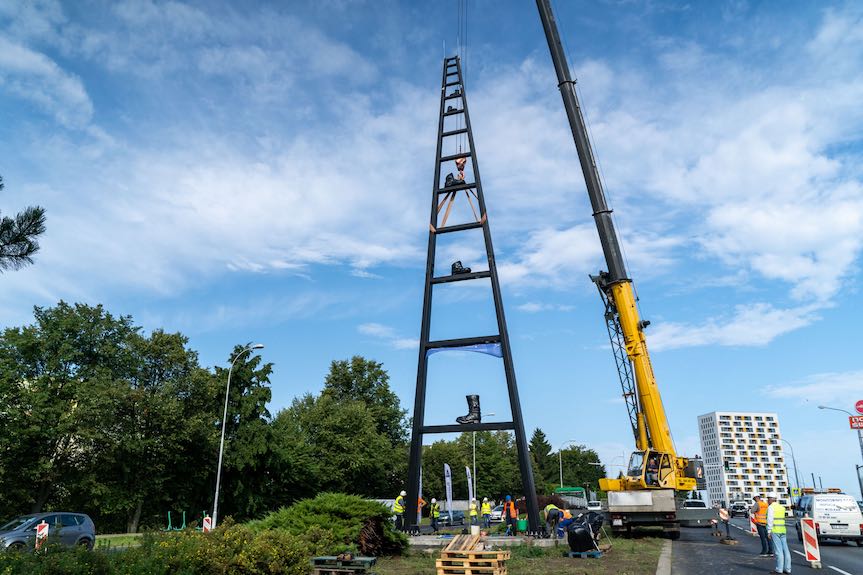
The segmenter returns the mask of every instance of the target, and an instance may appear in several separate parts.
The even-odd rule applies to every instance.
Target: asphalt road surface
[[[749,535],[749,524],[747,519],[737,518],[732,521],[731,535],[739,542],[736,546],[721,545],[708,528],[681,528],[681,538],[673,543],[672,558],[672,575],[684,575],[772,573],[775,566],[775,558],[760,558],[760,539]],[[822,574],[827,575],[863,575],[863,548],[852,543],[846,544],[830,541],[821,543]],[[792,557],[792,572],[797,573],[812,572],[808,562],[804,560],[802,544],[797,541],[796,529],[790,525],[788,539]]]

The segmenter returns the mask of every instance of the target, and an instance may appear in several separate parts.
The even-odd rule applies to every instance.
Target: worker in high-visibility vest
[[[762,499],[761,495],[757,494],[753,498],[754,503],[750,509],[750,514],[755,524],[761,543],[761,557],[768,557],[774,555],[773,543],[771,539],[767,537],[767,514],[768,506],[767,502]]]
[[[490,528],[491,512],[491,506],[487,498],[484,498],[481,507],[481,512],[483,523],[484,528]]]
[[[417,511],[417,525],[421,525],[422,523],[422,508],[426,505],[426,501],[420,496],[418,500]]]
[[[431,501],[430,512],[431,525],[434,533],[438,533],[438,520],[440,516],[440,508],[438,503],[436,499],[432,497]]]
[[[558,530],[561,530],[564,535],[568,528],[576,519],[569,510],[565,509],[560,511],[560,521],[558,525]]]
[[[475,499],[472,499],[469,506],[470,524],[473,525],[478,525],[478,518],[477,503]]]
[[[776,558],[775,569],[775,573],[791,573],[791,558],[787,540],[786,515],[786,509],[778,500],[778,495],[771,492],[768,496],[767,527],[768,537],[772,539]]]
[[[402,490],[393,505],[393,511],[395,515],[395,528],[398,530],[404,530],[404,519],[406,491]]]
[[[559,523],[561,516],[560,510],[555,504],[549,504],[544,509],[546,521],[546,528],[550,537],[557,538],[557,524]]]
[[[518,510],[517,506],[509,494],[505,498],[503,514],[504,515],[507,527],[506,532],[507,535],[517,535],[517,530]]]

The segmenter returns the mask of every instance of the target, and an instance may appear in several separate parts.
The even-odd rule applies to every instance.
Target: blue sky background
[[[185,332],[206,365],[225,364],[233,344],[261,340],[265,359],[273,362],[273,412],[301,393],[319,391],[331,360],[359,354],[384,362],[405,408],[413,403],[442,57],[456,51],[457,1],[420,3],[325,1],[298,3],[120,1],[109,3],[0,0],[0,172],[8,185],[0,198],[4,215],[36,203],[48,209],[48,229],[34,267],[2,276],[0,322],[15,326],[31,321],[33,305],[51,306],[61,299],[104,305],[115,314],[131,314],[147,331],[158,327]],[[700,454],[695,417],[714,410],[777,411],[785,437],[794,444],[801,472],[858,494],[852,466],[861,462],[857,440],[842,414],[816,410],[823,403],[851,410],[863,393],[859,339],[860,255],[863,232],[863,10],[859,3],[557,2],[556,10],[630,267],[641,299],[657,374],[680,452]],[[541,425],[555,447],[570,439],[597,448],[606,464],[617,465],[632,443],[595,288],[586,277],[604,265],[535,3],[470,1],[466,71],[467,91],[528,432]],[[500,360],[475,354],[436,354],[430,361],[429,423],[446,423],[465,411],[464,393],[481,392],[484,411],[506,420],[508,406]],[[488,284],[437,287],[433,337],[479,336],[494,330]],[[457,259],[482,268],[482,238],[468,233],[439,242],[439,269]]]

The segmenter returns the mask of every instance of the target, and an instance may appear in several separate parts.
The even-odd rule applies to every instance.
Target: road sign
[[[803,531],[803,541],[804,545],[805,559],[810,562],[810,567],[815,568],[821,568],[820,555],[820,551],[815,524],[815,520],[811,518],[802,518],[801,524]]]
[[[856,411],[860,414],[863,415],[863,400],[860,400],[856,402],[855,407]]]
[[[49,530],[49,524],[43,520],[42,522],[37,525],[36,536],[35,549],[38,551],[48,536]]]
[[[801,494],[801,489],[798,487],[792,487],[791,490],[792,497],[799,497]]]
[[[212,518],[209,516],[205,516],[203,519],[203,525],[202,525],[204,534],[205,533],[209,533],[211,531],[212,527]]]
[[[863,429],[863,416],[849,416],[849,423],[851,429]]]

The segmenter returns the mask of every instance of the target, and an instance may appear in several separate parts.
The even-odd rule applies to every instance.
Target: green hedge
[[[408,546],[406,535],[395,530],[392,520],[392,512],[385,505],[356,496],[334,493],[323,493],[312,499],[302,500],[287,508],[283,508],[249,524],[255,530],[278,530],[299,536],[315,529],[331,531],[336,542],[342,544],[338,551],[351,549],[365,555],[376,556],[401,554]]]
[[[0,553],[0,575],[306,575],[309,571],[309,561],[312,556],[327,552],[335,545],[330,532],[313,528],[301,537],[282,531],[254,531],[245,526],[227,524],[208,535],[192,530],[167,534],[147,535],[140,546],[126,551],[109,553],[53,548],[44,553]]]

